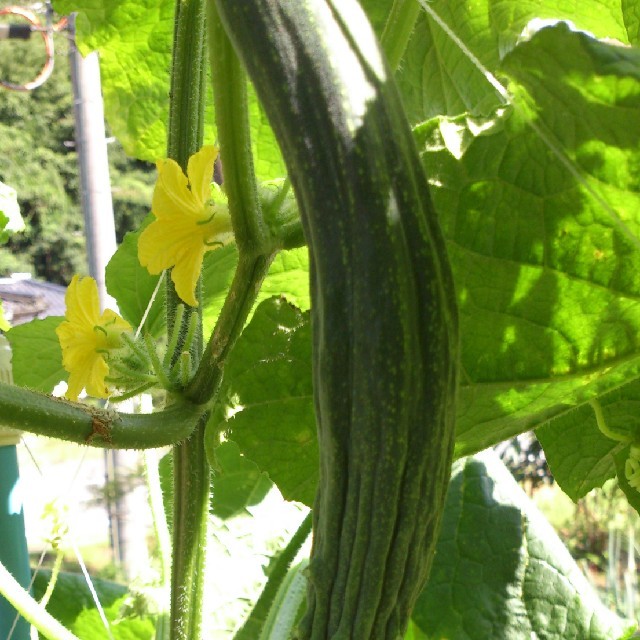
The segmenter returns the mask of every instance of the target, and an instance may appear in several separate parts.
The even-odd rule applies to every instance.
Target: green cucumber
[[[16,386],[0,383],[0,426],[63,439],[70,442],[105,448],[121,448],[138,449],[155,448],[177,443],[189,437],[195,428],[199,418],[205,411],[207,407],[182,401],[177,402],[161,412],[150,414],[126,414],[110,409],[106,409],[75,403]]]
[[[414,604],[428,576],[450,473],[459,353],[457,312],[451,273],[443,239],[430,198],[427,181],[396,88],[365,15],[355,0],[214,0],[222,22],[246,66],[279,141],[298,201],[311,264],[314,396],[320,452],[320,481],[314,508],[313,545],[308,574],[308,609],[297,634],[304,639],[394,639],[403,637]]]

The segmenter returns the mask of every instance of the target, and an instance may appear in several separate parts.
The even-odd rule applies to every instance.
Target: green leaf
[[[393,0],[360,0],[360,4],[367,15],[378,37],[382,34],[389,14],[393,5]]]
[[[261,105],[258,100],[252,85],[249,83],[248,100],[251,134],[252,148],[254,159],[254,170],[259,181],[269,180],[279,178],[287,175],[286,167],[272,129]]]
[[[317,446],[312,393],[310,328],[307,315],[280,298],[272,298],[261,303],[230,355],[226,366],[223,394],[230,411],[228,420],[208,433],[209,439],[221,430],[228,430],[230,438],[237,442],[242,452],[268,474],[286,499],[299,501],[309,506],[313,503],[317,481]]]
[[[68,374],[62,366],[62,354],[59,342],[55,330],[64,318],[56,316],[51,316],[41,320],[37,319],[11,328],[6,334],[7,339],[11,342],[13,378],[15,384],[47,393],[51,393],[57,384],[68,379]]]
[[[169,80],[175,4],[172,0],[117,0],[106,3],[96,0],[56,0],[55,7],[57,12],[65,16],[74,11],[81,12],[77,19],[77,40],[83,56],[94,50],[99,50],[105,113],[111,129],[129,155],[145,160],[153,161],[166,156]],[[213,142],[213,133],[209,127],[207,134],[208,141]]]
[[[138,262],[137,245],[140,231],[128,233],[107,266],[106,279],[108,292],[117,300],[121,315],[135,328],[139,325],[160,276],[153,276]],[[303,310],[310,307],[308,276],[308,251],[305,247],[277,253],[257,300],[263,300],[274,295],[284,295]],[[228,245],[205,254],[203,265],[203,322],[206,335],[213,330],[231,283],[238,259],[236,245]],[[164,307],[165,289],[162,284],[145,323],[145,329],[157,337],[162,334],[165,324]]]
[[[625,467],[630,454],[630,446],[628,445],[618,450],[614,457],[618,484],[623,491],[630,505],[640,514],[640,492],[636,489],[630,486],[625,473]]]
[[[636,46],[640,43],[640,7],[635,0],[622,0],[621,5],[624,23],[627,32],[629,36],[629,43]]]
[[[203,323],[205,336],[212,332],[232,281],[238,259],[238,254],[235,245],[228,245],[207,253],[204,258],[202,279],[203,291]]]
[[[46,609],[72,632],[80,638],[123,640],[139,640],[143,638],[152,638],[154,634],[153,616],[145,615],[129,618],[121,618],[121,610],[129,601],[129,591],[126,586],[92,577],[92,582],[110,626],[110,633],[105,629],[85,579],[82,575],[61,572],[58,576],[53,593]],[[33,587],[34,596],[39,599],[43,596],[52,572],[45,570],[39,570],[35,577]]]
[[[607,640],[622,636],[629,637],[635,628],[621,620],[602,603],[548,522],[530,501],[495,454],[491,451],[457,462],[448,492],[442,527],[428,584],[420,596],[412,617],[415,624],[431,639],[458,638],[518,640],[522,638],[543,637],[549,640],[575,638],[586,640]]]
[[[77,39],[83,55],[94,50],[99,50],[105,113],[111,129],[129,155],[144,160],[155,161],[166,156],[169,87],[175,4],[174,0],[115,0],[106,4],[95,0],[56,0],[55,7],[58,12],[66,15],[74,11],[81,12],[77,20]],[[273,133],[252,89],[249,90],[250,121],[256,174],[260,181],[286,176],[286,169]],[[216,136],[214,126],[213,101],[208,94],[205,133],[205,144],[214,143]]]
[[[514,47],[528,23],[535,18],[550,20],[570,20],[578,27],[603,38],[612,38],[626,44],[638,37],[637,9],[634,2],[621,3],[617,0],[569,0],[560,4],[552,0],[540,0],[534,3],[498,2],[487,0],[472,3],[457,1],[435,0],[427,5],[456,35],[487,70],[494,74],[499,72],[501,58]],[[496,91],[480,70],[430,15],[424,13],[419,19],[398,74],[398,79],[410,121],[417,123],[439,115],[452,116],[467,112],[477,115],[487,115],[501,103]]]
[[[140,265],[137,254],[137,245],[140,232],[127,232],[122,243],[115,252],[106,268],[106,284],[108,293],[116,299],[121,315],[136,329],[139,325],[158,282],[159,276],[153,276],[144,268]],[[164,308],[165,304],[165,288],[161,284],[144,326],[145,331],[156,337],[162,334],[165,324]]]
[[[311,307],[309,285],[309,259],[307,247],[303,247],[279,252],[275,258],[260,291],[257,301],[262,301],[274,296],[283,296],[291,303],[303,311],[307,310]]]
[[[505,58],[505,68],[524,85],[514,86],[520,96],[515,109],[502,113],[468,143],[458,160],[443,132],[445,121],[429,123],[415,130],[447,242],[460,306],[463,374],[459,398],[456,456],[472,453],[515,434],[536,427],[599,394],[640,375],[640,275],[635,267],[640,257],[637,242],[624,233],[603,202],[616,211],[634,237],[640,237],[640,175],[635,168],[640,161],[640,83],[635,76],[638,52],[601,43],[559,26],[541,31]],[[554,151],[562,148],[562,160]]]
[[[546,460],[557,483],[574,502],[583,497],[594,488],[602,486],[606,480],[615,475],[614,455],[625,445],[605,437],[598,429],[594,413],[590,405],[586,404],[554,419],[536,430],[536,436],[544,449]],[[603,401],[604,395],[599,400]]]
[[[273,485],[266,474],[260,471],[255,463],[242,455],[236,443],[230,441],[223,443],[215,449],[215,456],[214,475],[212,481],[211,504],[211,512],[219,518],[226,519],[237,515],[246,511],[247,507],[255,505],[262,501]]]
[[[640,507],[640,494],[628,485],[624,472],[624,463],[629,456],[629,442],[640,442],[640,380],[635,380],[597,397],[604,424],[604,429],[618,435],[618,440],[609,437],[599,429],[594,409],[588,404],[555,419],[536,430],[536,435],[544,449],[547,461],[556,480],[565,493],[575,501],[585,495],[593,488],[598,487],[617,473],[620,484],[635,508]]]

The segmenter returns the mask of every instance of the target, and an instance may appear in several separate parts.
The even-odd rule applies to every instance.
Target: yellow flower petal
[[[69,399],[76,400],[84,387],[88,394],[100,398],[107,397],[109,392],[105,381],[109,368],[104,356],[104,352],[120,346],[121,333],[131,330],[131,326],[114,311],[108,309],[100,315],[97,285],[93,278],[81,278],[74,276],[65,296],[67,307],[65,319],[56,329],[62,352],[63,366],[69,373],[68,389],[66,395]]]
[[[176,292],[181,299],[191,306],[198,307],[198,302],[195,296],[196,285],[201,272],[204,253],[205,252],[202,244],[199,251],[191,251],[183,255],[171,272],[171,278],[175,286]]]
[[[163,270],[174,266],[182,255],[186,255],[191,251],[200,251],[203,244],[201,226],[188,219],[178,217],[169,219],[156,220],[144,229],[139,238],[138,245],[138,255],[141,265],[146,267],[153,274],[158,274]]]
[[[189,158],[187,170],[188,180],[174,161],[166,160],[158,163],[159,176],[153,196],[152,211],[156,219],[141,232],[138,242],[138,255],[140,263],[152,274],[158,274],[165,269],[172,269],[171,277],[182,300],[192,306],[198,305],[195,293],[197,281],[200,275],[204,253],[230,241],[233,236],[225,196],[218,187],[212,204],[211,184],[214,164],[218,151],[214,146],[206,146]]]
[[[96,282],[91,278],[84,278],[74,275],[65,295],[66,312],[65,316],[69,322],[94,326],[99,318],[100,310],[98,293]]]
[[[202,208],[202,203],[188,188],[187,178],[178,164],[174,160],[168,159],[159,163],[159,174],[152,198],[152,211],[157,219],[188,214],[197,216]]]
[[[211,145],[202,147],[202,149],[190,157],[188,162],[187,173],[192,193],[203,205],[208,202],[210,195],[210,185],[213,180],[213,173],[215,160],[218,154],[218,149]]]
[[[130,331],[132,328],[130,324],[114,311],[110,309],[105,309],[105,310],[100,317],[100,321],[99,323],[102,327],[106,328],[108,333],[115,333],[120,334],[126,331]]]

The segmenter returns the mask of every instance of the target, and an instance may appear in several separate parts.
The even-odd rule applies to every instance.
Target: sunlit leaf
[[[459,161],[442,131],[445,122],[430,122],[416,131],[452,261],[461,317],[463,373],[459,398],[456,455],[465,455],[540,424],[640,374],[640,276],[636,267],[640,254],[635,237],[640,236],[640,176],[635,168],[640,160],[640,84],[636,73],[637,51],[600,43],[561,25],[541,31],[506,57],[504,67],[519,82],[516,107],[498,117],[492,128],[486,128],[466,146]],[[618,219],[623,220],[628,233],[622,232]]]
[[[464,52],[433,18],[425,12],[419,19],[398,74],[400,84],[410,121],[416,123],[438,115],[454,116],[466,112],[487,115],[502,102],[495,89],[485,75],[486,71],[500,75],[500,60],[512,49],[531,20],[570,20],[579,28],[590,32],[601,38],[610,38],[625,44],[638,39],[638,13],[634,2],[622,3],[615,0],[569,0],[563,3],[547,0],[526,3],[507,0],[482,0],[475,2],[436,0],[427,5],[449,28],[468,50]],[[483,66],[483,71],[472,61],[471,55]]]
[[[215,434],[217,429],[227,430],[230,438],[238,444],[242,452],[268,474],[286,499],[298,501],[310,506],[313,502],[317,481],[317,445],[312,394],[310,336],[308,316],[281,298],[271,298],[261,303],[230,356],[225,370],[224,397],[232,413],[226,422],[217,426],[209,435]]]

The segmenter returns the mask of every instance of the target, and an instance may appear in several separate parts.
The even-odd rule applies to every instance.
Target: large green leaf
[[[478,2],[435,0],[427,5],[455,34],[488,71],[495,74],[500,71],[500,59],[513,48],[529,22],[536,18],[548,20],[570,20],[579,28],[589,31],[598,37],[615,39],[623,43],[638,41],[638,12],[634,2],[622,3],[618,0],[571,0],[561,3],[550,0],[541,0],[534,2],[517,2],[501,0],[482,0]],[[483,73],[430,15],[424,13],[419,19],[399,72],[398,77],[410,120],[414,123],[422,122],[437,115],[455,115],[466,112],[486,114],[500,103],[498,95]]]
[[[463,375],[459,399],[456,455],[472,453],[523,430],[533,428],[598,394],[639,375],[640,284],[638,243],[629,236],[639,236],[640,178],[636,168],[640,159],[640,83],[637,78],[638,51],[603,44],[559,25],[540,32],[505,58],[504,68],[522,84],[513,86],[520,97],[516,107],[462,147],[463,155],[446,134],[453,122],[432,122],[415,130],[448,244],[461,313]],[[623,219],[630,234],[623,233],[611,212]]]
[[[418,601],[412,619],[430,640],[519,640],[523,638],[606,640],[631,636],[635,627],[622,621],[602,603],[544,516],[537,510],[493,452],[486,453],[456,462],[448,492],[442,527],[429,580]]]
[[[567,495],[575,501],[586,495],[590,490],[601,486],[608,479],[615,475],[614,455],[625,445],[605,437],[598,429],[593,409],[589,404],[585,404],[553,420],[536,430],[536,435],[545,452],[546,459],[558,484]],[[604,404],[606,396],[600,396],[599,401]]]
[[[155,161],[166,156],[170,72],[175,0],[114,0],[107,3],[97,0],[56,0],[55,8],[60,13],[80,12],[77,21],[77,40],[83,55],[95,49],[99,51],[105,111],[111,130],[121,143],[129,155],[145,160]],[[254,94],[251,90],[249,95],[252,141],[258,180],[274,179],[286,175],[283,161],[272,130]],[[205,132],[205,143],[212,143],[216,140],[212,98],[209,91]]]
[[[284,296],[293,304],[304,310],[310,308],[308,251],[306,247],[279,252],[275,257],[258,295],[257,303],[273,296]],[[206,254],[203,275],[204,291],[203,320],[206,335],[212,331],[230,287],[238,257],[236,246],[229,246]]]
[[[299,501],[309,506],[313,503],[317,482],[317,445],[312,394],[310,329],[307,315],[280,298],[271,298],[261,303],[229,357],[225,370],[223,397],[227,404],[230,416],[225,423],[212,425],[208,433],[208,439],[215,438],[220,430],[227,430],[231,439],[238,443],[242,452],[268,474],[286,499]]]
[[[85,578],[81,574],[59,573],[55,587],[47,608],[50,613],[79,638],[95,640],[140,640],[154,637],[153,617],[140,610],[139,615],[128,618],[122,615],[130,601],[128,588],[123,585],[95,578],[91,580],[109,624],[109,631],[106,630],[96,607]],[[44,594],[51,576],[51,571],[38,571],[34,580],[33,591],[35,598],[41,598]],[[149,610],[153,611],[155,605],[151,605]],[[143,601],[139,599],[137,605],[141,605]]]
[[[6,334],[12,348],[12,364],[13,380],[16,385],[22,386],[47,393],[51,393],[57,384],[68,379],[68,374],[62,366],[62,352],[55,329],[64,318],[56,316],[51,316],[41,320],[36,319],[24,324],[11,328]]]
[[[166,155],[169,82],[175,4],[174,0],[114,0],[106,3],[99,0],[55,0],[55,10],[64,15],[76,11],[80,12],[77,21],[77,40],[83,55],[95,49],[99,51],[102,83],[106,117],[112,130],[129,155],[146,160],[154,161]],[[214,140],[213,131],[208,129],[209,142]]]

